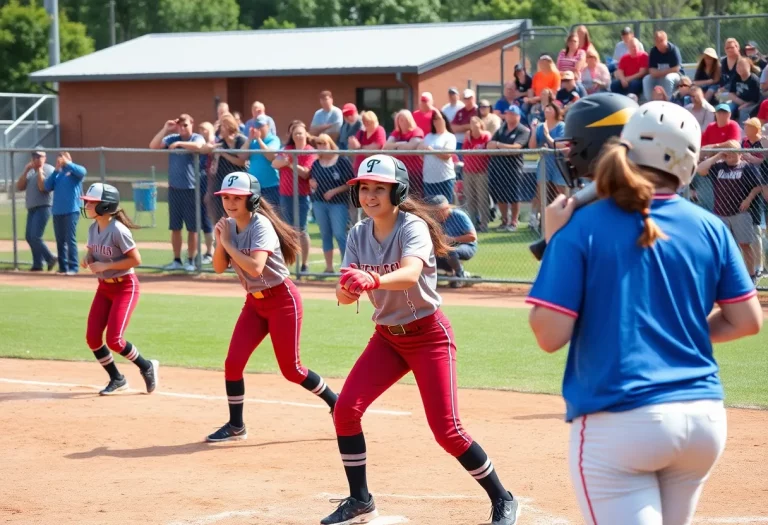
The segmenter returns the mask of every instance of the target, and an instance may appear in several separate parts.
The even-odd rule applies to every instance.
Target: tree
[[[267,27],[267,20],[272,19],[269,24],[277,23],[275,18],[278,13],[278,2],[275,0],[239,0],[240,12],[240,23],[251,28],[276,28],[274,27]]]
[[[236,0],[217,0],[213,2],[209,0],[159,0],[157,16],[158,23],[155,27],[163,32],[202,32],[236,30],[241,28],[239,21],[239,6]]]
[[[33,1],[26,5],[22,5],[16,0],[11,0],[0,9],[0,90],[7,92],[43,92],[42,85],[30,81],[29,74],[35,71],[46,68],[49,64],[48,42],[49,36],[50,20],[44,8],[39,6]],[[60,57],[62,62],[94,51],[93,41],[87,36],[84,25],[69,20],[63,12],[59,19],[60,43]]]

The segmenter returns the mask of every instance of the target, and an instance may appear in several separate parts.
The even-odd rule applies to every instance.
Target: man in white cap
[[[451,123],[452,130],[456,137],[457,149],[461,149],[465,134],[470,128],[470,121],[473,116],[479,116],[479,109],[475,100],[475,92],[471,89],[464,89],[463,96],[464,107],[458,110]]]
[[[433,113],[435,110],[433,103],[433,97],[431,93],[427,91],[421,93],[419,104],[419,108],[413,112],[413,118],[419,128],[423,131],[425,136],[431,132],[431,124]]]

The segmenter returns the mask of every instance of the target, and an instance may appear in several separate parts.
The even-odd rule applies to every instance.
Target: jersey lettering
[[[360,269],[367,272],[375,272],[381,275],[393,272],[400,269],[400,262],[394,262],[381,265],[375,265],[361,264]]]
[[[94,245],[89,247],[94,254],[102,255],[108,257],[113,257],[113,248],[110,246]]]

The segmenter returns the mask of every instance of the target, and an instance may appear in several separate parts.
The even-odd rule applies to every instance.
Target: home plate
[[[391,525],[395,524],[408,523],[409,521],[408,519],[402,516],[381,516],[369,522],[368,521],[369,525]]]

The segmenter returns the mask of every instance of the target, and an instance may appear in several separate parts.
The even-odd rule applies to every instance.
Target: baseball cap
[[[32,151],[31,156],[33,158],[40,158],[44,156],[46,156],[46,154],[43,150]]]
[[[703,50],[702,55],[707,56],[716,60],[719,58],[716,51],[712,47],[708,47]]]
[[[176,119],[177,123],[178,123],[182,121],[187,121],[191,123],[195,122],[194,121],[194,120],[189,114],[185,114],[183,113]]]
[[[731,109],[729,105],[724,103],[720,103],[722,104],[718,104],[715,108],[716,112],[719,111],[725,111],[729,113],[731,113]]]
[[[425,203],[430,206],[438,207],[450,204],[447,198],[444,195],[440,194],[439,195],[435,195],[425,199]]]
[[[563,71],[561,74],[561,80],[574,80],[575,78],[573,71]]]
[[[504,110],[504,113],[514,113],[518,115],[522,115],[520,108],[516,105],[512,104],[508,108]]]
[[[225,194],[232,195],[252,195],[251,184],[251,177],[248,173],[242,172],[236,172],[225,176],[222,182],[222,186],[220,191],[215,192],[215,195],[221,195]]]
[[[750,47],[755,49],[759,49],[756,41],[752,40],[751,40],[746,43],[745,48],[746,48]]]
[[[463,98],[467,99],[475,96],[475,92],[471,89],[465,89],[463,92]]]
[[[451,87],[448,89],[448,93],[451,94],[457,94],[459,93],[458,89],[454,87]]]
[[[490,102],[486,99],[481,99],[479,103],[479,107],[491,107],[491,106]]]
[[[523,65],[518,63],[519,64],[515,64],[514,69],[515,73],[516,72],[520,71],[524,69]]]
[[[544,54],[539,57],[539,60],[544,60],[554,62],[553,58],[549,55],[548,54]]]
[[[352,103],[346,103],[342,108],[342,113],[344,116],[354,114],[358,111],[356,106]]]
[[[633,32],[633,31],[629,26],[625,26],[621,31],[621,35],[625,35],[632,34]]]
[[[430,92],[426,91],[421,93],[421,101],[427,102],[431,102],[433,100],[433,96]]]
[[[253,127],[258,129],[269,124],[269,123],[265,115],[260,115],[254,119],[253,123]]]

